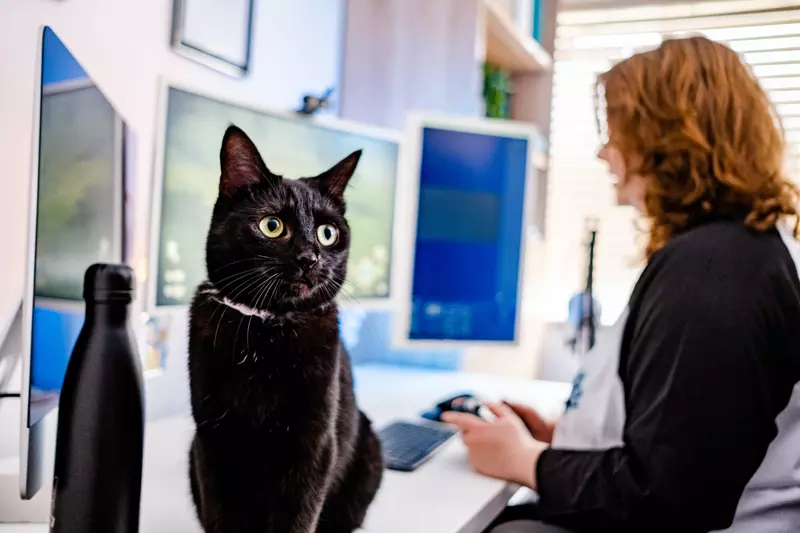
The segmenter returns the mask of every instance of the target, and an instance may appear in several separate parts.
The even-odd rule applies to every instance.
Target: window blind
[[[537,304],[539,314],[552,321],[565,321],[568,298],[584,286],[586,273],[585,228],[587,218],[595,218],[599,227],[595,259],[595,293],[601,305],[603,324],[612,323],[623,309],[642,266],[641,251],[645,242],[643,230],[635,228],[636,217],[631,208],[616,207],[614,192],[605,165],[595,159],[599,143],[596,131],[592,92],[596,76],[633,53],[657,47],[664,38],[700,34],[729,45],[749,63],[774,103],[784,126],[787,143],[787,173],[798,182],[800,161],[800,7],[795,0],[737,0],[651,5],[610,9],[567,10],[559,13],[555,47],[548,192],[544,296]]]

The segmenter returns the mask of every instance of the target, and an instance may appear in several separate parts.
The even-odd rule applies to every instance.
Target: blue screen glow
[[[516,334],[520,257],[521,253],[528,141],[524,139],[425,127],[423,131],[415,257],[413,268],[411,316],[409,338],[415,340],[516,341]]]

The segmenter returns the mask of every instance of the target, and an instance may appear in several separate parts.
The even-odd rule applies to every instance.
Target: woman
[[[538,491],[539,501],[530,517],[575,531],[699,532],[774,533],[800,530],[800,249],[797,244],[797,192],[783,173],[784,143],[767,96],[749,70],[729,48],[701,37],[665,41],[658,49],[630,57],[599,77],[598,94],[607,122],[607,141],[599,153],[617,179],[618,203],[634,206],[649,223],[647,264],[610,338],[586,355],[566,411],[554,428],[530,409],[512,405],[491,406],[498,418],[491,422],[460,414],[450,414],[448,421],[461,427],[472,465],[481,473],[522,483]],[[532,522],[497,527],[496,531],[546,531]]]

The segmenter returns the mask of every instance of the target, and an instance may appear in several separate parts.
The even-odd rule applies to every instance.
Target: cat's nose
[[[305,251],[307,252],[302,252],[296,257],[297,262],[303,271],[307,272],[309,270],[318,262],[318,254],[312,251]]]

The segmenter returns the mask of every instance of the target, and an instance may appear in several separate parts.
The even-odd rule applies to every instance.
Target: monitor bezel
[[[537,201],[537,173],[546,168],[546,158],[536,149],[542,133],[534,125],[517,121],[415,112],[408,115],[406,124],[404,156],[401,160],[400,176],[406,186],[400,190],[399,207],[408,218],[403,224],[396,224],[393,254],[397,266],[393,271],[392,285],[397,296],[397,302],[392,339],[392,345],[397,348],[436,349],[487,347],[519,347],[524,308],[523,299],[528,228],[533,224],[532,215]],[[430,128],[503,137],[523,138],[527,140],[526,180],[524,193],[520,251],[517,286],[516,313],[513,340],[410,339],[412,285],[415,260],[415,246],[419,208],[419,183],[422,158],[422,141],[425,128]]]
[[[19,484],[20,494],[23,499],[31,499],[41,486],[42,480],[36,465],[43,460],[37,450],[41,450],[41,443],[37,443],[36,432],[30,425],[30,405],[31,387],[33,320],[36,234],[37,228],[38,201],[39,150],[41,130],[41,113],[43,90],[42,86],[44,62],[44,50],[45,32],[51,28],[42,25],[38,31],[36,65],[34,76],[33,122],[31,146],[31,162],[28,205],[28,218],[25,281],[22,299],[22,328],[20,334],[22,377],[20,392],[20,409]],[[45,416],[35,425],[43,426]]]
[[[398,148],[397,166],[395,172],[393,214],[390,250],[394,250],[397,234],[397,217],[399,210],[398,199],[401,179],[400,168],[404,155],[404,133],[400,131],[365,124],[325,115],[302,117],[291,111],[281,111],[236,100],[218,91],[201,90],[166,77],[161,77],[160,84],[152,188],[149,235],[146,284],[146,297],[145,307],[150,314],[161,314],[188,309],[190,304],[176,305],[157,305],[157,293],[158,261],[160,249],[160,232],[165,168],[166,132],[170,89],[174,89],[257,113],[287,120],[307,120],[327,129],[356,134],[396,143]],[[337,299],[337,304],[340,309],[355,308],[373,310],[390,310],[396,306],[396,292],[393,283],[396,260],[392,255],[389,264],[389,295],[384,297],[359,298],[357,302],[350,299]]]

